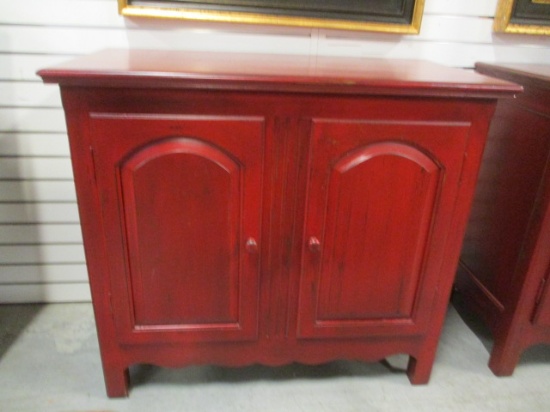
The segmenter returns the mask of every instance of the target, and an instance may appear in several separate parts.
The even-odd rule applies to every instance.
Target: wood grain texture
[[[322,255],[305,257],[301,287],[300,331],[305,336],[328,336],[332,333],[358,335],[392,334],[398,329],[415,333],[424,328],[421,320],[427,316],[421,312],[430,308],[421,302],[432,301],[433,283],[440,266],[429,254],[435,245],[444,241],[449,221],[433,219],[437,216],[450,217],[458,184],[458,174],[469,131],[469,125],[454,124],[403,122],[334,122],[314,119],[312,135],[306,230],[307,235],[320,238]],[[443,146],[438,136],[446,136]],[[316,293],[310,294],[310,282]]]
[[[263,158],[263,123],[261,119],[231,118],[220,116],[164,116],[160,123],[158,116],[123,116],[95,113],[90,123],[95,133],[92,146],[98,184],[103,188],[102,212],[105,220],[114,229],[105,234],[112,247],[111,273],[127,273],[127,279],[117,278],[118,319],[129,341],[136,339],[150,328],[162,341],[164,328],[173,336],[176,329],[187,339],[227,339],[227,334],[239,339],[254,337],[257,333],[258,254],[247,251],[245,245],[250,238],[261,245],[260,217]],[[121,310],[129,304],[131,312]],[[124,228],[123,239],[118,228]]]
[[[203,53],[127,50],[107,50],[73,60],[55,68],[42,70],[38,73],[45,81],[74,86],[105,86],[132,87],[140,83],[140,87],[187,88],[201,88],[207,85],[209,89],[267,91],[276,88],[280,91],[349,94],[388,95],[465,96],[484,98],[500,96],[520,92],[520,88],[513,84],[463,71],[447,68],[421,61],[380,61],[365,59],[318,57],[314,59],[304,56],[261,56],[246,54]],[[106,71],[111,72],[109,77],[101,76]]]

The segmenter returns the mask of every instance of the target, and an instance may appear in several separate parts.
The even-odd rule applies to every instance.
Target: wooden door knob
[[[247,252],[252,254],[258,252],[258,245],[256,241],[253,237],[249,237],[247,241],[245,247]]]
[[[314,236],[310,237],[308,242],[309,250],[314,253],[319,253],[321,250],[321,244],[318,238]]]

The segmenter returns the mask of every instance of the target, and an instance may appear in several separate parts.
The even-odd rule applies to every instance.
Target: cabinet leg
[[[496,376],[511,376],[513,373],[521,355],[522,350],[518,345],[495,342],[489,361],[489,367]]]
[[[433,366],[434,356],[426,356],[416,357],[410,356],[407,369],[407,374],[411,384],[415,385],[419,385],[428,384]]]
[[[112,367],[104,367],[104,376],[107,394],[109,398],[123,397],[128,397],[129,381],[129,373],[128,368]]]

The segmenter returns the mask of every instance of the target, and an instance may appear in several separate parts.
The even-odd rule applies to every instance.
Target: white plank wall
[[[420,36],[412,36],[334,31],[330,30],[221,24],[143,19],[126,19],[117,15],[117,0],[27,0],[23,2],[0,0],[0,303],[21,302],[35,302],[88,301],[90,297],[70,163],[65,124],[57,87],[43,85],[35,73],[40,68],[58,63],[71,57],[109,47],[180,49],[369,57],[425,59],[447,65],[470,69],[476,61],[550,63],[550,37],[494,34],[492,27],[497,0],[427,0]]]

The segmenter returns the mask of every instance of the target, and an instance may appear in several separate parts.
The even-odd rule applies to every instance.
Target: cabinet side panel
[[[539,342],[550,342],[550,235],[550,152],[546,169],[541,182],[541,192],[534,207],[532,231],[537,234],[533,239],[533,251],[526,278],[537,286],[537,291],[535,295],[535,306],[531,321],[538,328],[542,335],[535,339]],[[528,288],[522,293],[528,296]]]
[[[104,225],[101,210],[101,193],[96,183],[93,158],[91,150],[91,140],[89,120],[88,91],[76,88],[67,88],[62,87],[61,92],[65,109],[74,175],[87,264],[102,363],[107,392],[109,396],[126,396],[128,392],[128,382],[126,369],[130,363],[126,353],[119,346],[112,314],[111,298],[111,286],[108,279],[105,275],[109,271],[108,260],[108,249],[102,229]]]
[[[506,101],[502,101],[499,105],[489,133],[489,139],[486,146],[461,257],[462,264],[466,266],[471,275],[502,305],[507,306],[516,291],[509,286],[521,281],[524,276],[518,269],[521,264],[520,259],[525,258],[525,245],[532,216],[532,208],[537,196],[550,147],[547,129],[549,120],[537,114]]]

